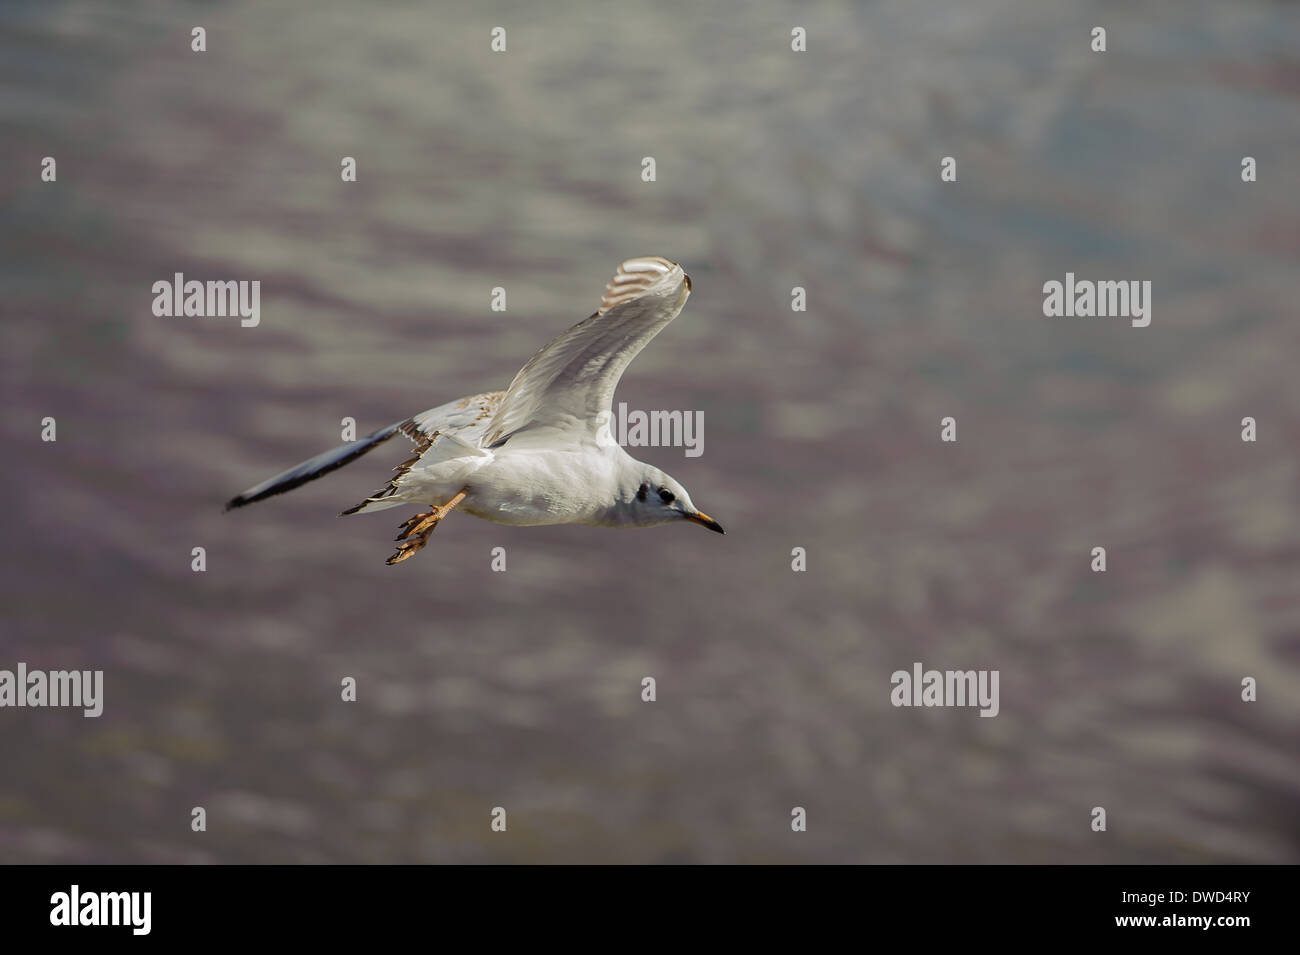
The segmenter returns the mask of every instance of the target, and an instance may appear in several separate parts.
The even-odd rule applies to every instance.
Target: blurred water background
[[[0,862],[1300,862],[1300,643],[1296,277],[1300,250],[1300,22],[1294,2],[890,2],[783,4],[82,3],[0,6],[0,271],[6,491],[0,667],[104,668],[105,712],[0,710]],[[289,496],[223,515],[232,493],[337,442],[345,415],[365,431],[458,396],[502,387],[541,343],[590,312],[619,260],[653,252],[683,262],[696,288],[684,314],[632,366],[617,397],[635,409],[702,409],[706,450],[640,449],[729,529],[725,538],[688,526],[616,533],[576,527],[509,529],[464,517],[447,521],[414,561],[384,566],[402,511],[336,520],[410,452],[394,445]],[[1000,669],[1001,715],[891,707],[889,675],[920,660],[928,667]],[[189,278],[262,280],[261,324],[153,317],[151,284],[181,271]],[[1153,323],[1042,317],[1042,284],[1066,275],[1153,281]],[[958,419],[957,445],[937,441],[942,416]],[[1109,52],[1089,51],[1092,26],[1108,27]],[[58,183],[39,182],[41,157],[57,157]],[[509,810],[508,834],[489,832],[492,807]],[[790,832],[791,806],[808,808],[808,832]],[[359,182],[340,182],[341,157],[357,157]],[[1240,702],[1242,677],[1259,679],[1259,702]],[[1259,183],[1240,182],[1244,155],[1258,158]],[[1259,419],[1258,443],[1239,440],[1243,416]],[[339,702],[342,677],[358,679],[358,702]],[[1091,807],[1107,808],[1109,831],[1090,832]],[[1088,571],[1096,545],[1108,548],[1108,573]],[[493,286],[508,288],[508,312],[488,309]],[[790,52],[792,26],[807,28],[808,52]],[[192,806],[207,808],[208,832],[190,832]],[[489,52],[493,26],[507,28],[507,53]],[[45,415],[57,417],[58,443],[38,439]],[[959,181],[939,182],[939,158],[951,155]],[[190,51],[191,27],[206,27],[208,52]],[[641,182],[641,157],[656,157],[658,182]],[[790,312],[794,285],[807,288],[808,312]],[[645,675],[658,679],[658,702],[640,702]],[[192,547],[207,548],[207,573],[191,572]],[[488,571],[496,546],[507,548],[508,572]],[[790,571],[794,546],[807,548],[808,572]]]

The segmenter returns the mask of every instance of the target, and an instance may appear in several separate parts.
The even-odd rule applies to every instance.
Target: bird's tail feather
[[[396,434],[403,422],[397,422],[355,441],[322,453],[270,478],[232,498],[225,506],[226,510],[244,506],[293,489],[341,467],[364,455]]]

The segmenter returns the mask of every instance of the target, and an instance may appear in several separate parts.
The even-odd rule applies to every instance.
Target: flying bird
[[[602,527],[645,527],[687,520],[723,534],[722,525],[695,507],[686,489],[663,471],[632,458],[614,439],[610,429],[612,396],[624,370],[645,345],[679,314],[691,292],[691,281],[679,265],[656,255],[625,260],[608,284],[597,311],[547,344],[523,366],[506,390],[472,395],[435,407],[309,459],[241,493],[226,504],[227,511],[289,491],[360,458],[398,433],[415,444],[415,455],[397,467],[388,484],[342,514],[366,513],[415,504],[423,509],[403,523],[389,565],[399,564],[423,548],[440,521],[457,508],[475,517],[507,525],[526,526],[570,523]]]

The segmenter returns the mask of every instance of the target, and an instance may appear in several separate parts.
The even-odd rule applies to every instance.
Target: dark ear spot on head
[[[637,492],[636,496],[638,500],[644,502],[647,498],[649,487],[647,483],[642,483]]]

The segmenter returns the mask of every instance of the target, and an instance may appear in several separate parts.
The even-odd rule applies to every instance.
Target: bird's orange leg
[[[399,543],[397,550],[385,561],[390,566],[401,562],[412,556],[426,545],[429,537],[436,528],[437,524],[467,495],[464,488],[444,505],[432,505],[430,510],[413,516],[401,525],[399,534],[396,539]]]

